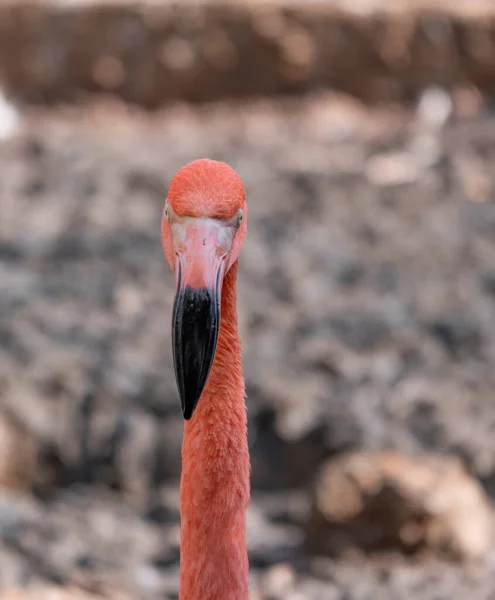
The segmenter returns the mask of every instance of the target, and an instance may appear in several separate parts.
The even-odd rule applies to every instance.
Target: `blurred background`
[[[252,456],[252,501],[247,518],[253,600],[488,600],[495,597],[495,546],[492,533],[495,480],[495,125],[492,100],[495,92],[495,5],[489,0],[306,0],[236,1],[0,0],[0,525],[0,599],[177,599],[179,547],[178,489],[183,421],[173,371],[170,334],[173,280],[160,249],[160,218],[170,179],[188,161],[204,156],[229,162],[246,182],[250,231],[239,264],[239,310]]]

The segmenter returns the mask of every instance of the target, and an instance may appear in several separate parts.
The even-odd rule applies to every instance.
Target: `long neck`
[[[221,310],[221,324],[215,357],[206,386],[191,420],[185,423],[182,451],[182,470],[180,500],[181,514],[181,551],[180,600],[248,600],[248,562],[245,539],[246,511],[249,500],[249,478],[250,474],[244,384],[241,365],[241,352],[237,324],[236,291],[237,262],[228,271],[223,283]]]

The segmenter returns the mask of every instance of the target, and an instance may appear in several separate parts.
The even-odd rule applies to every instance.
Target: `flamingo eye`
[[[169,217],[169,210],[167,206],[165,206],[164,211],[164,216],[168,221]]]

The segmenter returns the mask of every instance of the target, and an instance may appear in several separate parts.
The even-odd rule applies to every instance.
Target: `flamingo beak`
[[[176,291],[174,303],[172,326],[172,337],[175,373],[182,406],[183,416],[187,421],[191,418],[204,389],[214,360],[220,326],[221,291],[223,278],[233,236],[233,231],[229,223],[214,219],[184,217],[172,225],[172,232],[176,254]]]

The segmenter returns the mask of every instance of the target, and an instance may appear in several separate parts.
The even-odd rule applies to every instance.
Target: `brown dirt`
[[[368,101],[410,100],[416,98],[425,86],[435,84],[451,89],[474,84],[490,98],[495,91],[495,51],[493,33],[495,10],[491,0],[462,1],[444,0],[339,0],[330,2],[286,0],[264,2],[215,0],[196,2],[93,0],[89,1],[3,0],[0,4],[0,83],[16,99],[40,104],[84,100],[89,93],[111,93],[127,101],[148,107],[156,107],[177,99],[197,102],[262,95],[299,94],[328,87],[350,93]]]

